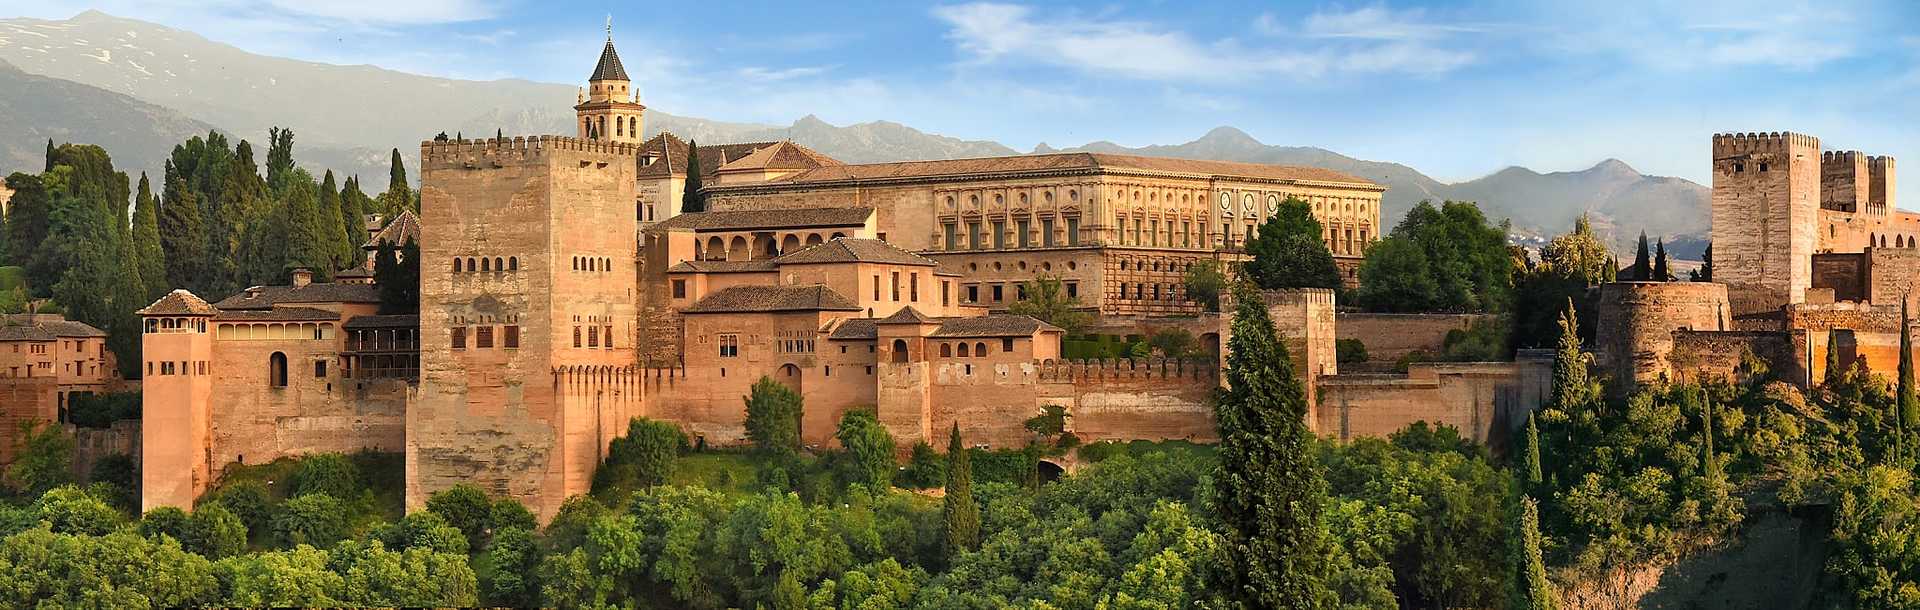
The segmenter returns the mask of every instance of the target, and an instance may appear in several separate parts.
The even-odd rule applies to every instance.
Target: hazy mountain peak
[[[1637,175],[1640,173],[1628,164],[1616,158],[1609,158],[1602,161],[1586,171],[1592,173],[1627,174]]]

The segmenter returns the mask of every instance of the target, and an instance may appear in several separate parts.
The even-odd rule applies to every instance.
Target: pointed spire
[[[626,81],[630,80],[622,65],[615,49],[611,35],[611,19],[610,14],[607,19],[607,39],[597,65],[589,81],[598,81],[611,80]]]

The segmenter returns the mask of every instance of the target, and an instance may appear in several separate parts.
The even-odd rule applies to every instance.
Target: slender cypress
[[[44,158],[45,162],[43,172],[48,172],[52,171],[55,165],[55,147],[52,139],[50,137],[47,141]]]
[[[1667,255],[1664,250],[1664,239],[1662,238],[1656,242],[1654,264],[1651,279],[1653,281],[1664,282],[1671,281]]]
[[[131,235],[138,278],[142,292],[147,300],[157,299],[169,291],[165,255],[161,242],[158,219],[159,202],[152,192],[147,175],[143,172],[138,183],[134,212],[132,220]]]
[[[979,509],[971,493],[971,469],[969,452],[964,448],[956,421],[951,431],[948,452],[947,480],[943,508],[943,515],[946,527],[946,546],[949,558],[956,556],[959,552],[976,548],[980,541],[980,520]]]
[[[687,176],[684,185],[681,213],[705,212],[705,198],[701,191],[703,187],[697,141],[689,141],[688,146],[688,154],[686,160],[686,168]]]
[[[1525,442],[1526,442],[1523,470],[1524,477],[1530,491],[1536,489],[1543,481],[1543,472],[1539,433],[1534,414],[1528,414]]]
[[[1825,362],[1825,369],[1823,379],[1823,385],[1831,385],[1837,382],[1841,377],[1842,373],[1839,362],[1839,328],[1829,329]]]
[[[183,177],[176,175],[164,187],[164,194],[158,216],[158,234],[166,265],[166,287],[196,287],[203,278],[204,264],[208,257],[206,235],[200,207],[194,192],[188,188]]]
[[[1590,381],[1586,358],[1578,334],[1577,316],[1570,297],[1559,322],[1561,333],[1553,366],[1552,407],[1568,410],[1587,405],[1598,396],[1598,391]]]
[[[1902,304],[1899,348],[1898,409],[1897,447],[1903,448],[1911,443],[1912,439],[1907,438],[1920,421],[1920,398],[1916,394],[1911,326],[1912,322],[1909,311],[1910,295],[1903,295]],[[1901,455],[1904,460],[1905,454],[1903,449]]]
[[[1559,608],[1554,590],[1545,568],[1538,522],[1538,504],[1530,497],[1522,497],[1515,552],[1517,574],[1515,579],[1513,607],[1517,610],[1554,610]]]
[[[1643,230],[1639,237],[1635,259],[1628,280],[1633,281],[1647,281],[1651,279],[1652,275],[1650,259],[1649,245],[1645,234]]]

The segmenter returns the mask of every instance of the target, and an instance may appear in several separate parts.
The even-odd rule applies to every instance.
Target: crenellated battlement
[[[475,140],[422,141],[421,152],[423,165],[476,165],[484,162],[498,166],[544,162],[550,153],[561,151],[636,157],[638,153],[638,146],[634,144],[583,139],[563,136],[543,135],[530,137],[494,138]]]
[[[1831,150],[1822,152],[1822,160],[1823,166],[1842,167],[1847,167],[1860,162],[1869,158],[1865,154],[1859,151],[1838,151]]]
[[[1891,156],[1866,156],[1868,167],[1874,170],[1886,170],[1894,168],[1895,164],[1895,158]]]
[[[1217,379],[1218,367],[1211,359],[1193,359],[1150,358],[1141,360],[1127,359],[1100,359],[1044,360],[1034,362],[1041,382],[1077,382],[1162,379],[1204,381],[1211,383]]]
[[[1810,149],[1817,151],[1820,147],[1819,139],[1814,136],[1790,132],[1748,132],[1716,134],[1713,137],[1713,154],[1716,159],[1744,154],[1766,153],[1779,154],[1786,153],[1794,149]]]

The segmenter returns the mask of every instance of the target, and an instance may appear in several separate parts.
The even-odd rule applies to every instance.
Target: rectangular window
[[[1126,219],[1123,217],[1116,219],[1116,241],[1123,245],[1128,244],[1126,226],[1127,226]]]
[[[327,375],[327,361],[323,360],[317,360],[313,362],[314,366],[314,378],[325,378]],[[182,367],[183,374],[185,369]]]
[[[1003,290],[1004,286],[1000,284],[996,284],[992,286],[992,298],[993,302],[998,303],[1003,300]]]
[[[1065,285],[1066,294],[1068,298],[1077,298],[1077,282],[1066,282]]]
[[[719,356],[725,358],[732,358],[738,356],[739,343],[738,334],[723,334],[718,336]]]
[[[1006,249],[1006,244],[1004,226],[1004,221],[993,221],[991,225],[993,233],[993,241],[995,249]]]
[[[450,341],[452,349],[465,349],[466,343],[466,329],[463,327],[450,328]]]
[[[957,250],[957,228],[955,224],[951,223],[947,223],[943,225],[945,250]]]
[[[520,328],[516,325],[508,325],[504,327],[503,347],[510,349],[514,349],[520,347]]]
[[[1151,246],[1159,247],[1160,223],[1158,220],[1152,220],[1150,226],[1150,234],[1149,242]]]
[[[1066,240],[1068,246],[1075,246],[1079,244],[1079,219],[1076,217],[1068,217],[1066,220],[1066,229],[1067,235]]]
[[[1015,284],[1016,290],[1016,296],[1017,300],[1024,301],[1027,299],[1027,292],[1025,288],[1025,283]]]
[[[1210,247],[1210,235],[1207,223],[1203,221],[1199,223],[1198,228],[1200,236],[1200,244],[1202,248],[1206,248]]]
[[[614,349],[614,335],[613,326],[610,325],[605,327],[603,332],[605,340],[604,345],[605,349]]]
[[[942,280],[940,284],[941,286],[941,303],[943,307],[950,306],[951,303],[950,298],[950,281]]]
[[[583,346],[582,339],[582,327],[576,325],[573,328],[573,348],[580,348]]]
[[[599,334],[600,327],[595,326],[587,327],[587,340],[586,347],[591,348],[597,348],[599,345]]]
[[[966,287],[967,291],[966,302],[971,303],[979,303],[979,285],[969,285]]]
[[[967,228],[969,239],[969,249],[977,250],[981,248],[981,237],[980,228],[978,223],[968,223]]]
[[[909,300],[913,302],[918,302],[918,280],[919,274],[916,272],[909,275]]]
[[[1011,352],[1014,348],[1014,339],[1010,338],[1002,338],[1002,352]]]
[[[900,274],[897,270],[890,273],[891,285],[891,300],[896,302],[900,300],[900,287],[901,289]]]
[[[476,327],[475,332],[475,347],[479,349],[489,349],[493,347],[493,327],[490,325]]]
[[[1030,246],[1029,232],[1030,228],[1030,221],[1023,219],[1016,222],[1017,237],[1016,240],[1019,248],[1026,248]]]
[[[1041,224],[1042,228],[1041,243],[1042,247],[1051,247],[1055,245],[1054,228],[1054,221],[1051,217],[1042,219]]]
[[[672,283],[672,297],[676,299],[686,298],[687,294],[687,289],[686,280],[675,279]]]
[[[875,301],[880,301],[881,282],[879,274],[872,276],[873,282],[873,295],[872,299]]]

